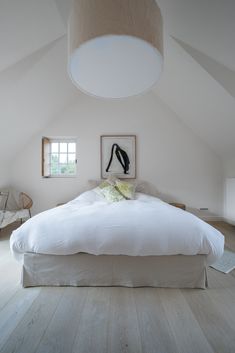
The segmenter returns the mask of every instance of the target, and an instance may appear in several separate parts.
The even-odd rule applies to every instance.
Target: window
[[[77,162],[76,155],[76,138],[52,138],[42,137],[42,177],[69,177],[76,176],[76,166]]]

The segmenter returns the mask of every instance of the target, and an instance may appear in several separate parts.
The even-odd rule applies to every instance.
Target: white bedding
[[[224,237],[220,232],[190,213],[169,205],[157,198],[137,192],[135,200],[127,200],[114,203],[108,203],[93,190],[86,192],[67,204],[49,210],[39,214],[30,219],[11,234],[10,246],[14,255],[18,260],[22,259],[24,253],[29,252],[45,254],[66,255],[82,252],[97,255],[105,254],[114,255],[146,256],[153,255],[174,255],[181,254],[186,255],[207,254],[207,264],[212,264],[222,255],[224,247]]]

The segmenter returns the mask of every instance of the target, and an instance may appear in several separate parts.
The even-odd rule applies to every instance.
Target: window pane
[[[76,152],[76,143],[68,143],[68,151],[69,153],[73,153]]]
[[[51,165],[51,169],[50,167],[51,171],[51,175],[58,175],[59,171],[58,166],[58,164],[54,165]]]
[[[57,142],[55,143],[51,143],[51,152],[54,153],[58,153],[58,143]]]
[[[51,156],[51,164],[56,163],[58,163],[59,157],[59,155],[55,153],[52,153]]]
[[[75,152],[74,154],[69,153],[71,154],[68,154],[68,163],[73,163],[74,165],[76,158]]]
[[[67,154],[63,153],[65,154],[60,154],[59,157],[59,163],[64,163],[62,164],[67,163]]]
[[[54,175],[58,174],[58,162],[59,158],[58,154],[51,154],[51,174]]]
[[[62,174],[68,174],[67,169],[67,164],[60,164],[59,166],[59,170],[60,174],[64,175]]]
[[[59,174],[64,174],[66,170],[66,165],[59,165]]]
[[[74,139],[70,139],[65,137],[65,138],[53,138],[51,142],[48,137],[48,150],[44,150],[44,154],[43,158],[46,159],[47,156],[48,175],[55,176],[53,177],[60,176],[75,176],[77,172],[76,159],[76,142]]]
[[[67,143],[60,143],[60,152],[67,153]]]
[[[60,174],[63,175],[75,175],[76,173],[76,168],[75,164],[61,164],[59,167]]]
[[[68,174],[71,175],[75,175],[76,173],[76,165],[74,164],[68,164],[67,171]]]

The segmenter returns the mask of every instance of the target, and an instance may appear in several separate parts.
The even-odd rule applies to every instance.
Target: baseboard
[[[201,217],[203,216],[198,216],[199,218],[205,221],[216,221],[218,222],[225,221],[224,218],[225,217],[213,216],[207,216]]]
[[[226,217],[224,217],[224,222],[231,224],[231,225],[235,225],[235,221],[233,218],[233,220]]]
[[[193,214],[199,218],[205,221],[224,221],[224,217],[220,216],[216,214],[211,213],[207,211],[203,211],[193,208],[187,208],[187,211]]]

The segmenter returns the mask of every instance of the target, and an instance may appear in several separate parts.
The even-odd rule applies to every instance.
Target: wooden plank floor
[[[12,257],[9,250],[9,239],[13,226],[9,226],[0,232],[0,353],[14,353],[118,353],[122,352],[143,353],[235,353],[235,272],[225,275],[210,268],[208,276],[210,288],[206,290],[138,288],[66,288],[34,288],[22,289],[19,283],[20,277],[20,266]],[[214,222],[213,226],[222,231],[226,238],[226,245],[235,252],[235,227],[229,225],[222,222]]]

